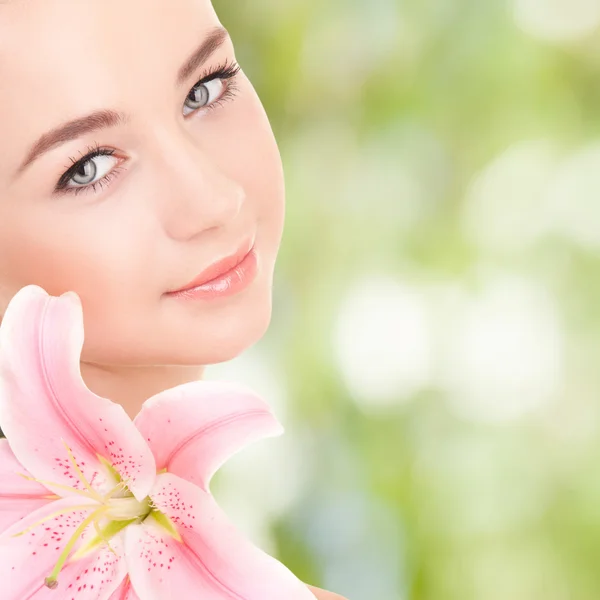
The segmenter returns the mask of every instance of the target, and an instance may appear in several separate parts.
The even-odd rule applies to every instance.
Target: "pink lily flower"
[[[212,475],[228,458],[253,441],[284,432],[268,405],[251,390],[234,383],[198,381],[178,386],[148,398],[133,422],[118,404],[92,393],[81,379],[80,360],[84,337],[82,305],[74,291],[55,298],[36,285],[23,287],[11,300],[0,328],[0,425],[7,439],[0,441],[0,578],[3,600],[57,599],[98,600],[314,600],[313,594],[290,570],[247,540],[220,509],[208,488]]]

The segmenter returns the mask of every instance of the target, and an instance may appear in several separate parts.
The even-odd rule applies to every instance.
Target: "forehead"
[[[177,71],[190,52],[219,21],[209,0],[8,0],[0,0],[0,127],[11,139],[10,149],[0,138],[0,160],[10,158],[2,155],[9,150],[13,158],[19,151],[19,144],[31,141],[32,137],[66,119],[75,117],[95,109],[110,107],[130,111],[135,107],[122,105],[128,100],[147,105],[154,98],[161,98],[156,92],[158,86],[174,94],[174,81]]]
[[[57,69],[65,59],[70,61],[77,60],[79,53],[89,59],[94,55],[99,59],[110,58],[125,51],[130,58],[156,47],[165,52],[187,34],[207,29],[218,21],[211,4],[210,0],[104,0],[100,2],[89,0],[0,0],[0,67],[8,67],[17,60],[32,68]]]

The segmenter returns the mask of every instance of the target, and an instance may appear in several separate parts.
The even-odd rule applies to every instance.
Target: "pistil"
[[[51,574],[45,580],[45,585],[51,589],[57,588],[58,583],[57,578],[75,543],[87,527],[89,525],[107,511],[107,506],[102,506],[90,514],[87,518],[83,520],[67,543],[60,556]]]
[[[139,523],[150,517],[176,539],[181,541],[178,531],[168,517],[156,509],[149,496],[140,501],[138,501],[112,465],[102,457],[98,457],[117,483],[110,491],[103,495],[92,487],[81,470],[70,448],[64,443],[70,461],[84,490],[62,484],[39,480],[29,476],[23,475],[26,479],[40,483],[45,486],[69,491],[73,495],[86,497],[94,502],[90,504],[74,505],[52,513],[13,536],[23,535],[49,520],[70,512],[92,510],[77,527],[63,549],[52,571],[45,579],[45,586],[54,590],[58,585],[58,576],[69,558],[77,560],[105,543],[111,552],[115,552],[110,544],[110,540],[129,525],[133,523]],[[96,534],[83,544],[71,555],[77,541],[84,533],[87,528],[93,525]]]

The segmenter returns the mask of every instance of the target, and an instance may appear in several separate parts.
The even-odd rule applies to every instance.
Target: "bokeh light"
[[[600,4],[595,0],[514,0],[514,10],[517,23],[525,32],[544,40],[562,42],[576,40],[594,33],[600,27]]]
[[[253,530],[299,577],[357,600],[533,600],[591,600],[600,596],[600,484],[595,472],[600,459],[600,202],[600,110],[600,4],[595,0],[461,0],[268,1],[214,4],[233,36],[239,59],[263,100],[280,145],[287,182],[286,226],[274,282],[274,314],[269,332],[250,353],[254,360],[233,361],[227,374],[256,382],[281,408],[290,442],[281,452],[291,466],[286,475],[267,453],[280,441],[269,440],[239,468],[258,475],[248,504],[238,499],[240,522],[261,522]],[[290,492],[260,508],[261,488],[272,489],[259,472],[265,467]],[[222,498],[244,494],[235,484],[234,464],[230,486],[223,475]]]
[[[211,487],[220,504],[247,535],[308,583],[334,590],[352,600],[594,600],[600,597],[600,368],[600,0],[256,0],[252,2],[213,1],[219,17],[231,33],[238,60],[264,102],[283,157],[287,191],[286,224],[274,279],[272,324],[263,339],[230,362],[207,367],[206,378],[236,381],[250,386],[268,401],[286,430],[283,436],[259,440],[231,458],[215,475]]]
[[[352,396],[366,411],[409,399],[430,381],[432,364],[431,333],[423,301],[418,292],[389,278],[370,276],[355,283],[340,307],[334,334],[334,349],[344,379]]]

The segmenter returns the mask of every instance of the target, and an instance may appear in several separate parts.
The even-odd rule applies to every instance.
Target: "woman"
[[[32,282],[56,297],[69,289],[78,293],[84,308],[85,339],[80,371],[90,390],[120,403],[132,417],[147,397],[180,384],[203,378],[203,365],[229,361],[262,337],[270,322],[273,273],[284,224],[284,181],[280,155],[267,117],[252,85],[236,63],[232,41],[220,23],[209,0],[182,0],[172,3],[144,0],[106,0],[100,3],[77,0],[3,0],[0,5],[0,315],[18,290]],[[341,597],[311,587],[317,598],[329,600]],[[208,279],[214,280],[190,293],[174,293]],[[220,274],[243,260],[243,264],[219,279]]]

